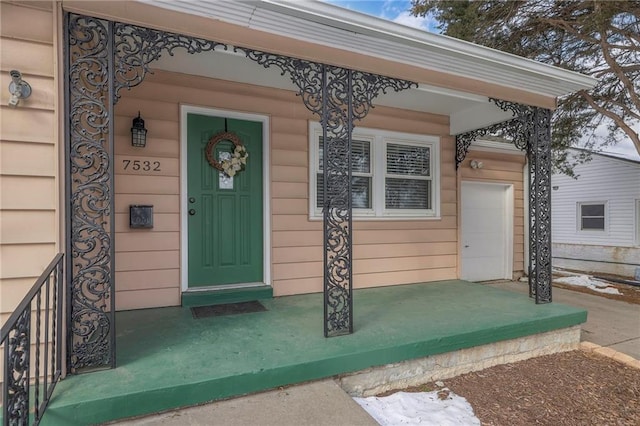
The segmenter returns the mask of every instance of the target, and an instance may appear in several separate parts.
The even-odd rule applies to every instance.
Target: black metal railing
[[[0,332],[4,358],[2,388],[2,417],[4,426],[38,424],[50,400],[55,386],[61,377],[62,371],[63,318],[62,314],[64,299],[63,254],[59,253],[54,258],[3,326]]]

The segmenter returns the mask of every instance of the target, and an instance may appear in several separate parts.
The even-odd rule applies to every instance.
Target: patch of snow
[[[552,273],[557,275],[566,276],[571,276],[575,275],[575,273],[564,270],[560,268],[552,268]]]
[[[610,285],[603,281],[595,279],[588,275],[580,275],[576,276],[573,276],[561,278],[558,278],[554,280],[556,282],[574,286],[586,287],[594,291],[602,293],[619,295],[621,294],[616,288],[608,286]]]
[[[361,406],[382,426],[405,425],[434,425],[443,426],[466,425],[481,425],[480,421],[474,414],[473,409],[466,399],[445,388],[439,391],[414,393],[400,392],[384,397],[353,398]],[[442,399],[438,396],[438,392],[447,396]]]

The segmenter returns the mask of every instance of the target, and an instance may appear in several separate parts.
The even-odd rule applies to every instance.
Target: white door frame
[[[180,240],[181,258],[181,292],[248,287],[259,285],[271,285],[271,249],[270,190],[270,143],[269,116],[239,112],[180,104],[180,127],[181,131],[180,144],[180,217],[181,223],[180,230],[181,236]],[[262,123],[263,159],[263,283],[234,284],[225,286],[218,285],[214,287],[203,287],[196,289],[188,289],[188,190],[187,167],[187,117],[189,113],[225,118],[258,122]]]
[[[506,259],[503,279],[513,279],[514,231],[514,188],[513,184],[478,181],[470,181],[466,180],[461,182],[461,203],[460,210],[461,218],[460,222],[461,226],[461,237],[458,245],[460,253],[462,253],[462,249],[464,229],[462,229],[463,199],[463,186],[499,186],[505,188],[505,209],[504,213],[506,218],[505,223],[506,230],[505,237],[505,255]],[[462,275],[462,264],[463,260],[461,254],[460,259],[461,263],[460,268],[460,275]]]

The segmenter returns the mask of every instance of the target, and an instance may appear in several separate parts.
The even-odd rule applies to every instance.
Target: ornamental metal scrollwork
[[[115,363],[114,290],[112,286],[113,272],[113,203],[112,152],[113,146],[110,101],[112,95],[111,50],[108,43],[111,37],[108,24],[103,20],[77,15],[68,15],[67,29],[68,115],[67,121],[68,135],[69,189],[68,228],[70,235],[68,244],[70,280],[68,306],[68,360],[71,373],[84,368],[113,367]]]
[[[382,93],[392,90],[396,92],[417,86],[416,83],[338,67],[241,48],[234,49],[244,53],[246,57],[267,68],[273,66],[279,68],[282,75],[288,74],[307,108],[313,113],[318,115],[323,128],[323,197],[324,201],[323,212],[324,264],[324,332],[327,337],[353,333],[352,263],[352,209],[351,186],[351,145],[354,122],[365,117],[373,106],[372,101]]]
[[[551,111],[547,109],[534,108],[532,124],[532,136],[528,151],[530,170],[530,259],[529,284],[531,296],[535,297],[536,303],[550,303],[552,299],[552,268],[551,209],[551,177],[552,169],[551,146]]]
[[[120,89],[125,88],[130,89],[140,84],[150,71],[149,64],[160,58],[164,51],[173,57],[174,50],[179,48],[184,49],[191,54],[214,50],[218,47],[228,50],[225,44],[187,36],[116,22],[114,26],[115,81],[114,104],[120,97]]]
[[[115,367],[115,330],[114,319],[115,305],[113,281],[114,276],[113,215],[113,131],[112,108],[118,101],[122,87],[129,89],[141,83],[150,71],[149,64],[160,57],[163,50],[171,55],[178,47],[192,53],[214,50],[220,46],[227,48],[224,44],[86,16],[67,14],[67,55],[68,143],[69,175],[68,190],[69,194],[68,227],[70,234],[68,245],[70,275],[68,310],[68,364],[71,372],[86,368]]]
[[[479,138],[489,135],[504,134],[513,142],[515,146],[524,151],[528,150],[529,141],[531,138],[531,125],[533,118],[534,108],[529,106],[492,98],[488,100],[504,111],[511,112],[514,117],[506,121],[482,128],[456,135],[456,152],[455,161],[457,169],[464,160],[472,143]]]
[[[455,157],[456,169],[458,169],[460,164],[464,161],[468,152],[469,148],[474,141],[481,137],[492,135],[505,129],[505,123],[501,123],[494,125],[456,135],[456,153]]]
[[[4,401],[3,408],[3,414],[6,424],[27,425],[30,417],[29,408],[29,387],[30,373],[29,369],[30,361],[30,326],[31,310],[29,304],[26,309],[20,314],[14,327],[11,331],[7,339],[6,348],[9,350],[5,353],[6,361],[6,369],[4,379],[7,392],[7,401]]]
[[[472,142],[480,137],[501,132],[506,133],[517,147],[526,151],[529,165],[528,183],[529,187],[529,268],[528,273],[530,297],[535,298],[536,303],[548,303],[552,301],[551,273],[552,269],[551,260],[551,119],[551,110],[528,106],[490,98],[491,101],[504,111],[510,111],[514,117],[508,121],[480,129],[464,133],[456,136],[456,169],[464,159]]]

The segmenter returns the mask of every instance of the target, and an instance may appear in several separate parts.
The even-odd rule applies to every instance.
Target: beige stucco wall
[[[470,150],[466,158],[460,165],[460,174],[462,181],[474,181],[509,184],[513,185],[514,202],[514,211],[513,226],[514,230],[513,241],[513,272],[514,278],[522,277],[524,270],[524,180],[524,169],[525,155],[500,153],[477,150]],[[472,169],[469,164],[473,160],[482,161],[483,165],[482,169]]]
[[[275,296],[322,291],[322,221],[309,221],[308,120],[316,120],[293,92],[156,70],[139,86],[124,94],[116,107],[116,301],[118,310],[180,304],[180,190],[179,165],[180,143],[180,104],[184,104],[267,115],[270,119],[271,231],[272,281]],[[416,221],[354,221],[354,284],[356,288],[456,278],[457,233],[456,175],[453,163],[453,139],[449,137],[447,117],[381,107],[376,107],[360,125],[365,127],[441,136],[441,219]],[[151,230],[132,230],[128,228],[128,205],[144,203],[154,204],[156,226]],[[154,177],[122,169],[122,157],[163,162],[163,172]],[[147,147],[142,150],[130,146],[130,122],[140,110],[149,130]]]
[[[58,174],[59,152],[56,105],[58,101],[57,60],[57,51],[54,47],[56,21],[50,2],[31,2],[9,3],[3,0],[0,4],[0,245],[0,322],[4,321],[20,301],[59,249],[60,184]],[[8,108],[9,94],[7,88],[10,81],[9,70],[18,69],[33,89],[32,97],[21,102],[17,108]]]

